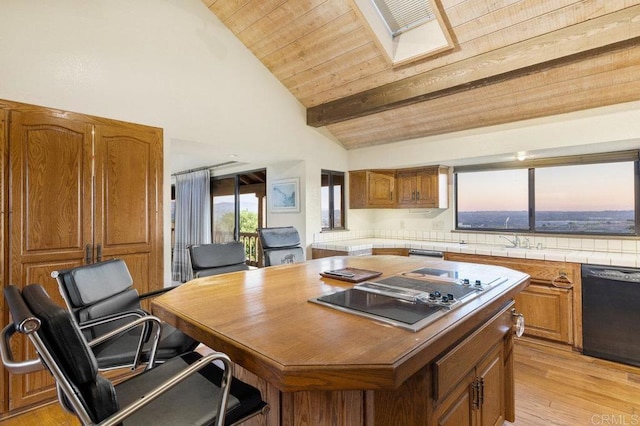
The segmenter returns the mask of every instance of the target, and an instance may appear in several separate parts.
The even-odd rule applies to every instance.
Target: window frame
[[[329,227],[324,227],[321,222],[321,231],[346,230],[346,214],[345,203],[346,181],[346,173],[344,172],[321,169],[321,191],[324,186],[322,182],[324,176],[327,176],[328,183],[327,187],[328,191],[329,204],[328,208],[329,220]],[[341,206],[340,213],[340,222],[343,226],[335,226],[335,211],[334,188],[334,176],[340,176],[342,179],[342,187],[340,205]],[[322,204],[321,209],[322,211]]]
[[[459,228],[458,193],[458,174],[470,172],[495,171],[511,169],[528,169],[528,229],[516,229],[515,233],[554,235],[587,236],[606,236],[636,237],[640,236],[640,150],[627,151],[571,156],[543,158],[530,160],[472,165],[455,167],[453,171],[454,181],[454,201],[455,211],[454,218],[455,222],[454,227],[455,231],[464,232],[505,232],[505,229],[491,228]],[[633,233],[571,232],[560,232],[538,230],[535,225],[535,170],[547,167],[599,164],[613,164],[619,162],[633,162],[634,176],[633,180],[635,229]]]

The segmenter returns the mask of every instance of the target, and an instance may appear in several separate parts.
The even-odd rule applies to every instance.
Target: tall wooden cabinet
[[[3,166],[3,193],[9,193],[9,199],[3,203],[2,221],[6,223],[1,237],[4,263],[8,266],[2,272],[4,287],[9,283],[21,286],[31,283],[40,283],[62,304],[55,281],[50,275],[52,271],[118,257],[126,261],[139,292],[162,288],[163,270],[162,257],[162,129],[20,104],[4,108],[5,140],[1,147],[9,154]],[[8,392],[9,398],[4,398],[4,410],[15,410],[54,396],[53,384],[48,373],[9,376],[4,372],[3,392]],[[24,338],[17,346],[17,352],[28,358],[37,356]],[[6,175],[4,166],[8,166],[10,174]],[[3,322],[9,320],[5,311]]]

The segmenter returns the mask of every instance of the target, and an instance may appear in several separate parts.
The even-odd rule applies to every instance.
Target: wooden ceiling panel
[[[267,50],[266,46],[273,42],[277,46],[281,47],[292,42],[315,29],[313,23],[320,25],[317,19],[313,19],[317,13],[324,13],[314,9],[326,7],[326,0],[308,0],[310,1],[286,2],[264,16],[253,25],[237,33],[238,38],[255,53],[260,53],[262,58],[274,50]],[[349,11],[349,8],[343,8],[342,13],[333,14],[334,18]],[[313,18],[307,24],[305,16]]]
[[[418,137],[640,99],[634,66],[624,61],[624,49],[637,50],[640,38],[640,0],[435,0],[455,44],[454,49],[395,68],[380,48],[371,30],[352,0],[201,0],[308,109],[308,122],[313,125],[325,125],[347,149]]]
[[[316,31],[307,35],[261,60],[273,74],[281,80],[287,77],[321,65],[327,62],[327,58],[332,58],[359,47],[371,43],[368,32],[363,29],[362,24],[356,17],[355,13],[350,12],[328,23]]]
[[[313,32],[330,22],[345,14],[352,12],[352,10],[344,0],[329,0],[321,3],[316,7],[310,10],[306,13],[297,17],[292,21],[279,27],[275,26],[271,28],[262,27],[257,31],[263,33],[263,39],[253,44],[247,45],[258,59],[262,59],[277,50],[285,47],[308,34]]]
[[[640,91],[640,49],[619,50],[615,55],[601,55],[588,62],[580,62],[505,81],[500,83],[436,99],[333,125],[326,127],[350,149],[413,138],[475,128],[478,121],[488,125],[499,124],[636,100]]]

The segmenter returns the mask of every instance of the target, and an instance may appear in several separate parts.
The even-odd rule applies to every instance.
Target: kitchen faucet
[[[499,238],[502,238],[509,242],[512,246],[510,246],[514,248],[516,247],[520,247],[520,237],[519,239],[518,235],[514,234],[514,239],[512,240],[504,236],[500,235]]]

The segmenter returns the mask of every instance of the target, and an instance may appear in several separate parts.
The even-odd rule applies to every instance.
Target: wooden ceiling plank
[[[350,119],[425,100],[430,98],[448,95],[475,85],[483,85],[506,78],[513,78],[519,74],[532,72],[565,61],[575,61],[576,56],[581,56],[611,46],[615,49],[619,43],[628,43],[626,38],[633,37],[631,45],[637,45],[640,34],[640,5],[580,24],[580,28],[565,29],[495,51],[488,54],[428,73],[424,73],[419,75],[308,109],[307,114],[307,124],[317,127],[338,121]]]
[[[517,42],[528,43],[534,51],[529,53],[540,55],[539,60],[545,60],[543,55],[552,56],[555,46],[547,51],[540,47],[534,46],[532,41],[544,36],[554,35],[550,37],[548,46],[553,46],[554,42],[553,37],[571,37],[573,31],[581,31],[581,22],[588,20],[602,20],[604,26],[617,26],[616,18],[620,13],[624,13],[624,9],[607,16],[602,15],[603,9],[591,1],[582,3],[579,9],[561,10],[501,30],[463,44],[449,54],[437,56],[427,61],[419,62],[411,66],[398,69],[389,69],[377,74],[372,75],[343,87],[335,87],[330,92],[319,93],[304,106],[312,107],[356,93],[364,92],[367,90],[420,74],[431,72],[438,68],[450,67],[461,62],[476,59],[481,60],[483,54],[494,54],[501,49],[507,49],[511,44],[518,45]],[[461,69],[460,71],[453,71],[454,75],[465,71]],[[623,2],[609,2],[620,6]],[[495,61],[495,58],[488,57],[488,61]],[[440,78],[447,78],[446,73]]]
[[[204,5],[208,8],[209,8],[218,0],[201,0]]]
[[[225,21],[225,25],[237,36],[241,39],[239,36],[243,31],[253,25],[254,25],[264,17],[281,7],[288,0],[250,0],[240,11],[232,15]]]
[[[370,73],[373,70],[367,65],[375,63],[381,68],[386,66],[386,62],[375,44],[371,42],[370,43],[360,46],[352,50],[346,51],[341,55],[337,56],[330,61],[320,64],[313,68],[291,76],[282,80],[282,83],[297,97],[302,97],[301,93],[306,90],[310,94],[323,87],[329,88],[333,85],[345,83],[354,80]]]
[[[216,1],[209,6],[209,10],[211,10],[223,23],[231,16],[243,8],[243,7],[252,0],[225,0],[223,1]]]
[[[348,49],[368,44],[370,41],[360,22],[356,20],[353,12],[342,16],[326,25],[317,31],[304,37],[304,42],[302,39],[295,42],[283,49],[263,59],[263,62],[276,77],[281,78],[307,70],[324,62],[329,58],[334,57]]]
[[[466,0],[466,1],[453,4],[451,2],[443,1],[444,12],[448,19],[452,27],[457,27],[468,23],[499,10],[520,2],[522,0],[497,0],[489,2],[486,0]]]
[[[298,87],[293,87],[290,89],[293,94],[303,102],[307,96],[312,96],[316,91],[328,89],[333,84],[339,84],[347,80],[354,80],[359,78],[363,75],[373,72],[385,67],[388,62],[383,55],[378,55],[371,59],[360,63],[357,69],[350,67],[347,71],[327,74],[323,74],[319,72],[317,76],[303,85]]]
[[[564,19],[568,16],[581,16],[581,9],[586,9],[584,2],[577,0],[557,0],[553,1],[523,0],[509,6],[478,17],[466,23],[453,27],[459,44],[483,37],[489,34],[505,30],[529,21],[537,21],[541,18],[546,22],[555,24],[549,29],[555,29],[558,25],[556,16],[560,16]],[[512,34],[505,38],[506,44],[514,41]],[[578,9],[571,13],[566,13],[567,7]],[[576,2],[580,7],[576,8]],[[514,40],[523,41],[521,39]]]
[[[287,46],[309,34],[313,33],[328,23],[352,11],[346,4],[344,0],[327,0],[316,8],[307,13],[288,25],[284,25],[274,31],[255,44],[248,46],[254,53],[258,59],[262,59]]]
[[[257,43],[275,33],[283,29],[289,29],[300,26],[299,21],[303,17],[316,9],[327,0],[299,0],[297,1],[287,1],[282,4],[271,12],[262,17],[240,32],[235,34],[245,45],[251,49]]]

